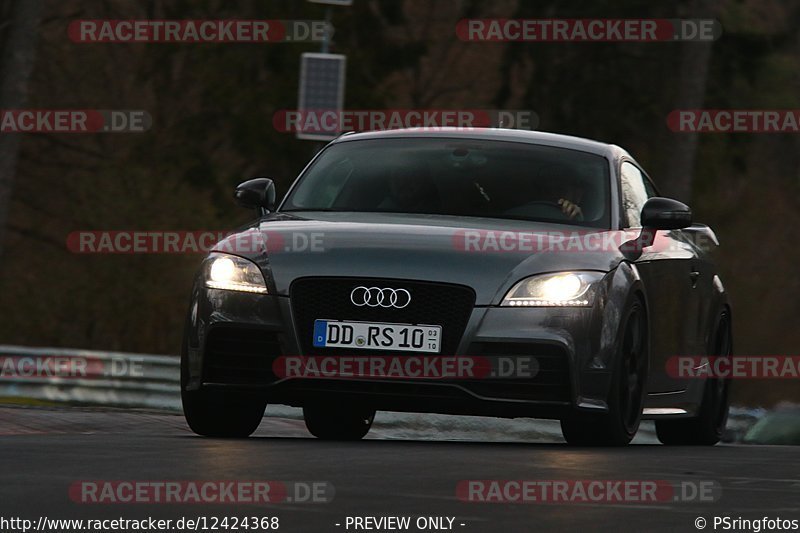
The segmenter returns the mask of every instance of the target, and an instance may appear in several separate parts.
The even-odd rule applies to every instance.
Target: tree
[[[705,100],[707,81],[712,52],[712,42],[705,41],[697,42],[689,41],[682,43],[676,101],[676,109],[702,109]],[[687,202],[691,202],[693,179],[699,135],[696,131],[669,135],[665,148],[667,164],[663,165],[662,178],[667,194]],[[710,12],[710,2],[706,0],[694,0],[690,6],[689,18],[701,18]]]
[[[28,93],[28,84],[35,61],[39,27],[42,11],[42,0],[11,1],[11,13],[0,63],[0,109],[5,110],[18,109],[25,105]],[[8,217],[20,140],[20,133],[0,134],[0,256],[2,254],[5,229]]]

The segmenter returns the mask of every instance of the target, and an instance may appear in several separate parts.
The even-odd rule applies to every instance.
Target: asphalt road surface
[[[705,531],[753,531],[757,529],[714,527],[714,516],[755,520],[771,519],[800,520],[800,454],[796,447],[720,445],[712,448],[668,447],[646,444],[614,449],[571,448],[561,443],[506,443],[471,441],[421,440],[386,440],[379,434],[355,443],[327,443],[310,438],[301,421],[267,417],[254,438],[239,440],[206,439],[191,435],[180,416],[140,412],[0,407],[0,531],[21,531],[22,518],[46,531],[69,531],[79,529],[46,522],[55,519],[170,519],[173,525],[181,518],[198,520],[197,531],[216,524],[219,531],[225,531],[221,520],[228,516],[227,530],[246,531],[233,517],[277,518],[278,532],[408,531],[518,532],[527,531],[697,531],[705,519]],[[466,497],[520,497],[509,483],[469,485],[473,492],[458,492],[467,480],[561,480],[623,480],[645,487],[657,482],[657,499],[592,502],[581,498],[574,482],[556,503],[477,503]],[[238,482],[237,487],[266,480],[283,482],[270,485],[274,499],[282,489],[287,500],[270,503],[193,503],[187,492],[174,492],[180,503],[148,503],[165,494],[152,487],[181,481],[181,491],[193,484]],[[409,528],[398,529],[395,522],[377,522],[378,517],[408,517]],[[318,499],[333,497],[330,502],[309,503],[306,489],[315,487]],[[681,488],[664,497],[663,484]],[[254,497],[245,490],[238,499]],[[490,492],[500,486],[505,492]]]

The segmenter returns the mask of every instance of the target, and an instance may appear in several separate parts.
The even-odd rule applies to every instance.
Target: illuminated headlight
[[[207,261],[204,272],[205,286],[209,288],[264,294],[268,292],[264,278],[258,267],[253,263],[241,257],[223,254],[215,254]]]
[[[520,281],[508,291],[500,306],[525,307],[588,306],[592,305],[593,291],[593,285],[601,279],[604,274],[600,272],[565,272],[560,273],[531,276]]]

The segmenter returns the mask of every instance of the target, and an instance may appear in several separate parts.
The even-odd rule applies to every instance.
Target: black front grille
[[[517,377],[513,376],[475,380],[461,380],[462,385],[480,396],[509,399],[548,401],[569,401],[571,386],[570,375],[570,368],[567,354],[562,347],[546,343],[486,342],[484,343],[473,343],[468,350],[469,355],[486,357],[488,359],[504,358],[508,361],[513,361],[515,357],[532,357],[536,359],[538,370],[532,377]]]
[[[440,354],[455,355],[475,302],[475,293],[471,288],[459,285],[414,281],[359,278],[302,278],[292,283],[290,290],[292,309],[303,355],[343,354],[352,355],[354,350],[339,348],[314,348],[313,343],[313,327],[315,319],[364,321],[394,323],[436,325],[442,326],[442,339]],[[350,301],[351,290],[362,285],[368,287],[406,289],[411,295],[411,302],[404,309],[372,307],[357,307]],[[359,354],[388,353],[384,351],[358,350]]]
[[[280,344],[276,333],[258,329],[224,326],[218,326],[210,330],[206,342],[204,361],[204,383],[241,384],[253,385],[270,383],[276,379],[272,369],[273,361],[282,354]]]

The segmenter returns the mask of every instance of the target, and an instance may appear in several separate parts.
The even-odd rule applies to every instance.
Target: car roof
[[[633,159],[626,151],[618,146],[589,139],[567,135],[537,131],[495,128],[473,128],[469,129],[453,127],[442,127],[440,128],[416,128],[373,131],[357,133],[348,132],[335,139],[334,143],[364,140],[402,138],[458,138],[478,140],[492,140],[528,143],[582,151],[602,156],[614,161],[624,156]]]

